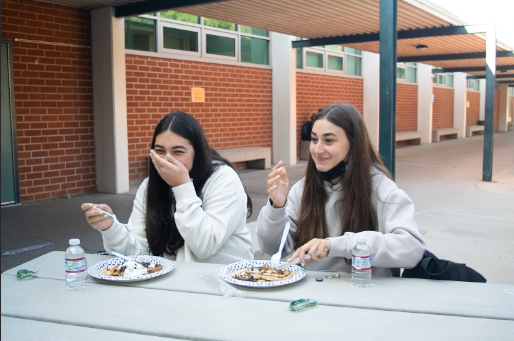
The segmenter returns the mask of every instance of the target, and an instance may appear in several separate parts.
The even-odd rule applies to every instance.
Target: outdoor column
[[[397,54],[397,0],[390,0],[388,1],[380,1],[380,40],[379,44],[380,48],[380,121],[379,144],[379,153],[383,160],[386,167],[390,172],[394,180],[395,172],[396,122],[396,76]]]
[[[467,88],[466,74],[461,72],[456,72],[453,74],[454,100],[454,111],[453,128],[459,128],[458,137],[465,137],[466,127]]]
[[[278,33],[270,32],[271,43],[272,87],[272,126],[273,146],[272,151],[273,157],[273,164],[277,164],[281,159],[285,165],[295,165],[297,161],[296,120],[296,58],[295,49],[291,48],[294,37]]]
[[[124,18],[118,19],[114,17],[114,7],[104,7],[91,12],[92,42],[93,97],[95,149],[96,171],[97,190],[100,192],[115,193],[125,193],[129,191],[128,148],[127,125],[126,86],[124,31]]]
[[[432,143],[432,125],[433,105],[432,101],[433,87],[432,72],[433,66],[419,63],[417,63],[418,100],[418,105],[417,109],[418,113],[417,118],[417,130],[423,133],[422,134],[421,143]]]
[[[375,149],[378,151],[379,145],[379,72],[380,62],[378,54],[362,51],[362,65],[363,87],[363,119],[370,137],[372,143]]]
[[[484,79],[480,79],[479,82],[480,99],[479,108],[479,120],[484,121],[485,119],[485,102],[486,84],[486,80]]]
[[[508,92],[508,84],[499,84],[499,112],[498,131],[507,131],[508,129],[508,101],[509,97]]]

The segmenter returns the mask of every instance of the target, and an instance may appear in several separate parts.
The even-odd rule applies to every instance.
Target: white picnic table
[[[348,281],[350,275],[341,272],[341,278],[327,279],[326,275],[334,273],[307,271],[307,276],[300,281],[289,285],[271,288],[258,288],[236,287],[235,295],[228,297],[222,296],[217,276],[223,265],[215,264],[175,262],[175,268],[168,274],[145,281],[121,283],[96,279],[88,276],[86,290],[71,292],[65,289],[64,252],[55,251],[44,255],[3,273],[1,279],[1,340],[8,340],[131,340],[260,340],[317,340],[325,338],[371,340],[473,340],[480,339],[511,340],[514,333],[514,285],[506,285],[398,278],[373,278],[371,288],[354,288]],[[317,300],[317,306],[302,312],[289,312],[289,302],[302,298],[309,298]],[[16,279],[18,269],[38,270],[38,278]],[[87,253],[88,267],[110,257]],[[315,278],[324,278],[321,283]]]

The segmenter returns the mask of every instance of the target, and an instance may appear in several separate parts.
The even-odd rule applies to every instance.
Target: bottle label
[[[67,273],[77,273],[84,272],[86,268],[86,262],[85,257],[81,257],[83,258],[73,259],[65,259],[65,269]]]
[[[352,255],[352,268],[356,270],[360,270],[362,271],[366,270],[370,270],[372,265],[371,264],[371,256],[365,256],[363,257]]]

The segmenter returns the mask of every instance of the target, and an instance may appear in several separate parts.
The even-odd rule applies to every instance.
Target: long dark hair
[[[168,184],[161,178],[151,160],[149,160],[149,177],[146,195],[146,235],[151,253],[160,256],[164,254],[175,255],[177,250],[184,245],[184,240],[177,228],[173,214],[176,205],[175,198]],[[209,147],[206,137],[198,121],[189,114],[179,111],[175,111],[164,117],[156,126],[150,148],[155,148],[156,137],[167,130],[181,136],[190,142],[194,150],[193,166],[188,175],[192,178],[196,194],[201,198],[202,189],[208,179],[217,169],[221,165],[226,165],[233,168],[230,162],[222,157],[213,149]],[[247,193],[247,202],[248,218],[252,212],[252,203]]]
[[[340,236],[347,232],[359,232],[365,230],[378,231],[377,215],[372,205],[372,180],[369,167],[373,166],[390,178],[391,177],[380,158],[373,148],[360,113],[355,107],[349,104],[333,104],[325,108],[314,117],[313,124],[318,120],[326,119],[333,124],[343,129],[350,143],[350,149],[346,158],[348,164],[342,180],[343,196],[341,200],[335,204],[334,209],[341,213],[341,225]],[[314,238],[328,238],[328,230],[325,215],[325,204],[328,198],[323,179],[318,174],[315,169],[316,167],[311,155],[309,156],[295,239],[295,249]]]

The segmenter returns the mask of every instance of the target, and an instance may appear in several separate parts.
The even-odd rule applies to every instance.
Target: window
[[[171,10],[164,12],[160,12],[160,17],[165,18],[191,23],[198,24],[200,23],[200,18],[199,16],[183,13],[178,12]]]
[[[480,91],[480,85],[479,80],[468,79],[467,82],[467,86],[468,90],[476,91]]]
[[[327,67],[332,70],[336,70],[343,71],[343,56],[329,55],[327,56],[328,60],[328,64]]]
[[[440,87],[444,87],[453,88],[453,82],[454,78],[453,74],[449,73],[436,73],[434,74],[433,75],[433,80],[434,86]],[[439,69],[435,67],[434,69]]]
[[[130,49],[144,51],[156,52],[156,21],[151,19],[136,17],[130,17],[125,19],[125,48]]]
[[[172,49],[184,51],[195,52],[199,52],[198,45],[198,32],[179,29],[173,27],[163,26],[163,47],[166,49]]]
[[[228,61],[265,65],[269,65],[269,36],[268,31],[227,22],[169,10],[153,14],[125,18],[126,49],[154,52],[161,54],[172,53],[174,57],[178,55],[212,59],[224,59]]]
[[[337,45],[327,45],[327,46],[308,48],[296,48],[296,68],[321,72],[346,74],[348,75],[361,76],[362,73],[361,68],[361,51],[354,49]],[[301,38],[297,37],[296,40],[304,40]]]
[[[244,62],[259,64],[268,65],[269,63],[269,56],[268,52],[269,48],[269,40],[262,39],[251,37],[241,36],[241,61]]]
[[[509,94],[512,96],[514,96],[514,87],[509,87]]]
[[[207,33],[207,31],[205,35],[205,39],[206,43],[205,46],[205,52],[212,55],[228,57],[236,58],[236,41],[237,37],[234,35],[224,35]]]
[[[415,62],[407,62],[403,63],[397,63],[397,69],[396,73],[397,79],[403,82],[413,83],[417,83],[417,67]]]
[[[308,67],[323,68],[323,54],[310,51],[306,51],[306,66]]]

